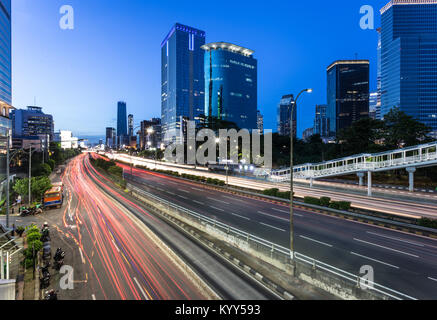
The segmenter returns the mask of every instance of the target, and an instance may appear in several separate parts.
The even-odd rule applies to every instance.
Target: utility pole
[[[10,204],[9,202],[10,176],[10,133],[8,128],[7,139],[7,151],[6,170],[6,176],[7,180],[6,187],[7,188],[6,193],[6,228],[9,229],[10,219],[10,207],[9,209]]]
[[[293,177],[294,169],[293,171],[294,165],[293,153],[294,137],[294,133],[295,129],[293,125],[294,120],[293,117],[294,111],[297,107],[298,100],[302,93],[306,92],[311,93],[313,89],[304,89],[299,93],[294,101],[290,111],[291,111],[290,122],[290,257],[293,264],[294,262],[294,254],[295,250],[294,245],[294,214],[293,209],[294,201],[293,203],[294,197],[293,198],[294,191]]]
[[[29,158],[29,179],[28,190],[29,208],[31,207],[31,170],[32,152],[32,146],[30,143]]]

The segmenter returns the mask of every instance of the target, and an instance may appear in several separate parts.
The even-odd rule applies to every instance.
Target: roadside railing
[[[397,300],[416,300],[415,298],[369,280],[364,280],[360,275],[356,275],[305,255],[295,252],[292,257],[289,249],[277,244],[231,226],[227,224],[205,216],[161,198],[135,186],[128,183],[128,189],[153,201],[154,205],[163,206],[168,210],[175,212],[180,216],[201,225],[210,234],[214,233],[223,237],[230,243],[243,250],[269,257],[271,259],[279,262],[283,264],[288,264],[292,258],[310,267],[314,270],[322,270],[332,275],[347,281],[361,289],[368,290],[372,290],[386,297]],[[129,177],[132,181],[142,183],[134,177]]]

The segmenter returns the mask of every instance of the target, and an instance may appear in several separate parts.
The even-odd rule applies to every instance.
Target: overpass
[[[401,169],[405,169],[409,174],[409,190],[414,192],[414,174],[417,168],[419,168],[437,165],[437,140],[431,143],[400,149],[374,154],[364,154],[356,155],[334,160],[327,161],[315,164],[306,164],[294,166],[293,171],[293,179],[301,179],[310,180],[311,187],[313,180],[323,178],[353,174],[357,174],[360,184],[363,185],[363,179],[366,173],[368,177],[368,195],[372,196],[372,172],[378,172]],[[269,180],[273,182],[283,182],[290,181],[290,169],[274,170],[269,174]]]

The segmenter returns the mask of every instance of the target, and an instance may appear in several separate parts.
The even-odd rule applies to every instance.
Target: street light
[[[293,169],[294,165],[293,164],[293,150],[294,138],[293,117],[294,111],[297,106],[297,102],[300,96],[305,92],[312,93],[313,89],[308,88],[301,91],[297,96],[293,104],[291,109],[290,124],[290,253],[292,261],[294,262],[294,236],[293,205]]]

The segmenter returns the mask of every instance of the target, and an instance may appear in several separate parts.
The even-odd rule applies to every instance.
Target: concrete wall
[[[0,301],[5,300],[15,300],[15,280],[0,280]]]

